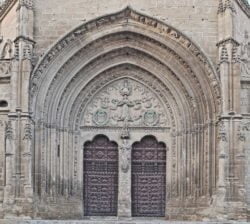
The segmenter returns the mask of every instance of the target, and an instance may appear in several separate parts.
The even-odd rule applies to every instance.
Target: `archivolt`
[[[122,77],[129,77],[139,81],[154,91],[161,99],[167,109],[172,121],[173,148],[171,152],[174,178],[171,183],[174,190],[181,171],[176,168],[178,153],[186,147],[190,154],[189,160],[193,155],[197,155],[197,175],[200,175],[200,196],[207,193],[205,186],[211,185],[215,186],[215,161],[209,161],[209,155],[215,153],[215,129],[212,125],[220,111],[220,86],[217,74],[208,59],[198,47],[184,35],[175,29],[153,18],[140,14],[129,7],[120,12],[93,20],[77,28],[65,36],[48,51],[33,72],[30,83],[30,109],[34,115],[34,120],[41,123],[40,131],[37,135],[36,150],[40,151],[41,160],[38,161],[43,170],[48,169],[52,178],[58,174],[46,163],[52,164],[53,154],[47,162],[45,151],[52,154],[56,145],[61,145],[67,156],[65,165],[68,170],[62,177],[72,182],[77,181],[77,168],[79,146],[77,141],[84,109],[87,104],[101,88],[111,82]],[[191,181],[195,182],[195,174],[192,174],[191,164],[185,175],[192,175]],[[75,186],[74,182],[65,186]],[[201,149],[202,157],[198,157]],[[73,161],[74,167],[69,168]],[[46,174],[43,175],[42,179],[46,179]],[[72,148],[75,152],[66,150]],[[45,137],[41,139],[41,132]],[[199,166],[205,169],[200,171]],[[206,160],[205,165],[201,164]],[[54,185],[45,181],[49,185]]]

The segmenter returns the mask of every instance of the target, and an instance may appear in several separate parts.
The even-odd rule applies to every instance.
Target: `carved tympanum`
[[[125,121],[129,126],[163,127],[167,126],[167,119],[166,114],[161,102],[153,92],[147,87],[143,85],[139,82],[128,78],[123,78],[113,82],[107,86],[102,89],[92,100],[88,105],[85,111],[84,118],[84,126],[118,126],[122,127]]]

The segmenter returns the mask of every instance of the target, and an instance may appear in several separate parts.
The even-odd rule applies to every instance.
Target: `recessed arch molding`
[[[221,111],[221,90],[219,77],[209,59],[199,47],[185,35],[171,26],[128,7],[119,12],[94,19],[79,26],[59,40],[43,57],[35,68],[30,79],[29,98],[29,107],[35,123],[35,137],[33,143],[35,151],[34,166],[35,173],[34,186],[35,191],[38,195],[42,192],[49,196],[54,196],[59,193],[66,198],[81,199],[83,192],[83,141],[93,135],[93,130],[101,130],[111,132],[113,136],[118,136],[116,141],[119,146],[126,142],[118,133],[122,132],[129,133],[126,138],[132,143],[145,133],[150,133],[158,139],[165,139],[168,150],[166,152],[166,206],[162,207],[169,212],[178,205],[182,205],[184,200],[192,206],[197,204],[202,208],[209,207],[211,199],[216,189],[217,164],[216,155],[217,118]],[[61,150],[60,157],[55,154],[58,146]],[[197,202],[189,200],[193,197]],[[120,124],[126,124],[123,128]]]

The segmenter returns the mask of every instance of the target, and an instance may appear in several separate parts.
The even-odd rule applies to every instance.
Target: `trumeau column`
[[[217,197],[218,201],[218,207],[225,208],[223,213],[229,218],[244,218],[244,195],[242,195],[242,189],[244,189],[244,178],[242,178],[240,172],[244,172],[244,167],[245,160],[242,156],[243,152],[241,141],[244,139],[239,136],[239,131],[241,128],[242,117],[240,113],[240,66],[238,58],[238,51],[239,43],[236,41],[234,31],[235,30],[234,23],[234,19],[236,12],[234,6],[234,2],[230,0],[219,0],[218,19],[218,43],[217,45],[219,53],[219,66],[223,100],[222,107],[222,113],[219,120],[219,146],[218,150],[219,154],[218,175],[219,173],[218,182],[218,193]]]
[[[17,11],[17,36],[14,41],[15,45],[15,55],[13,63],[13,79],[11,80],[12,94],[12,100],[11,111],[6,131],[6,186],[4,199],[7,204],[13,200],[19,205],[21,205],[25,210],[25,203],[28,205],[32,200],[33,196],[32,181],[32,158],[31,145],[33,134],[33,126],[28,107],[28,96],[29,80],[32,69],[31,61],[34,42],[33,40],[33,9],[32,0],[29,1],[19,0]],[[22,212],[30,216],[33,211],[26,206],[27,210]]]
[[[128,131],[127,127],[124,127],[121,137],[122,143],[119,148],[119,184],[118,205],[118,216],[121,217],[131,217],[131,187],[131,155],[132,147],[130,141],[130,135]]]

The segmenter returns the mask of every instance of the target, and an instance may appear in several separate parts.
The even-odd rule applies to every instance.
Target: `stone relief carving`
[[[156,127],[164,127],[168,125],[168,122],[166,116],[165,111],[160,101],[152,91],[135,80],[124,78],[114,82],[110,84],[98,93],[94,98],[88,105],[85,111],[84,120],[84,126],[118,126],[123,127],[125,121],[128,126]]]
[[[133,147],[129,144],[128,139],[123,139],[122,144],[119,148],[120,148],[121,155],[121,159],[120,164],[121,162],[121,168],[124,173],[127,173],[129,171],[130,165],[130,155],[132,148]]]
[[[227,142],[228,140],[228,139],[226,131],[226,127],[224,122],[220,122],[219,127],[219,139],[224,142]]]
[[[6,122],[5,133],[5,135],[6,139],[13,140],[13,130],[12,123],[13,122],[10,121]]]
[[[246,141],[246,137],[244,129],[244,125],[239,125],[238,130],[238,137],[239,141],[245,142]]]
[[[10,61],[0,61],[0,77],[8,77],[10,75],[11,65]]]
[[[243,131],[250,131],[250,122],[249,122],[245,124],[244,124],[242,128]]]
[[[1,52],[1,59],[12,59],[13,57],[14,52],[13,47],[13,43],[12,41],[8,39],[4,44]]]
[[[24,135],[23,140],[31,140],[32,138],[32,128],[30,123],[27,123],[25,126],[24,131]]]
[[[249,35],[247,31],[245,33],[245,38],[241,46],[241,75],[244,76],[250,76],[250,44]]]

